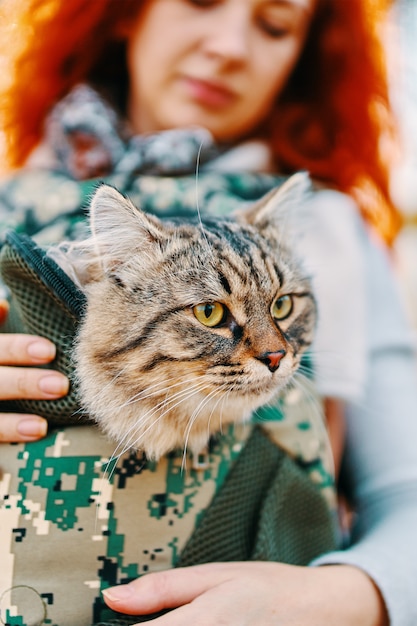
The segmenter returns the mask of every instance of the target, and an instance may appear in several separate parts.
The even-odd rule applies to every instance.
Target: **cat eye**
[[[288,295],[283,295],[276,299],[273,304],[271,308],[271,312],[272,316],[275,320],[282,320],[286,318],[291,314],[293,307],[293,301],[292,296]]]
[[[225,306],[218,302],[211,303],[204,303],[197,305],[193,307],[193,312],[197,320],[204,325],[211,328],[219,326],[225,319],[227,312],[227,310]]]

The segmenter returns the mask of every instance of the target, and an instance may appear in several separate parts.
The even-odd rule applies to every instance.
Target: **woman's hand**
[[[301,567],[269,562],[238,562],[234,563],[214,563],[150,574],[125,585],[108,589],[103,592],[106,603],[114,610],[129,614],[147,614],[169,608],[180,607],[152,621],[157,626],[218,626],[222,624],[229,626],[349,626],[384,626],[388,623],[383,603],[377,588],[365,573],[354,567],[341,565],[316,567]]]
[[[0,400],[27,399],[55,399],[65,395],[68,391],[69,385],[68,379],[60,373],[53,370],[40,369],[32,366],[44,364],[53,360],[55,356],[55,346],[47,339],[35,336],[19,334],[0,334]],[[0,413],[0,442],[25,442],[37,440],[45,435],[47,431],[47,421],[40,416],[28,414]],[[0,324],[6,319],[8,310],[7,301],[0,301]]]

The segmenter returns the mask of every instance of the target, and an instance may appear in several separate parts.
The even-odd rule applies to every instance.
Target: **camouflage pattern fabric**
[[[115,619],[116,615],[106,608],[99,593],[108,586],[125,582],[149,572],[211,560],[272,559],[304,565],[316,555],[336,545],[335,525],[328,505],[302,469],[265,436],[258,446],[252,463],[243,454],[254,436],[250,428],[235,429],[213,440],[207,455],[195,465],[179,451],[164,458],[158,463],[149,463],[139,455],[126,452],[117,457],[113,446],[92,426],[78,426],[52,431],[44,440],[28,445],[2,445],[0,493],[1,562],[0,581],[0,615],[4,624],[23,626],[50,624],[54,626],[89,626],[93,623]],[[280,483],[272,479],[276,463],[280,471]],[[239,479],[229,483],[232,473]]]
[[[79,426],[53,431],[43,440],[30,445],[3,445],[1,450],[0,513],[1,542],[0,547],[0,613],[3,623],[16,625],[43,624],[87,626],[105,615],[104,604],[100,598],[100,589],[132,579],[144,573],[166,569],[174,565],[199,516],[208,505],[243,445],[245,432],[241,440],[225,435],[215,442],[202,469],[190,469],[191,459],[185,460],[188,471],[183,468],[184,459],[180,452],[168,456],[157,464],[127,452],[113,459],[114,447],[92,426]]]

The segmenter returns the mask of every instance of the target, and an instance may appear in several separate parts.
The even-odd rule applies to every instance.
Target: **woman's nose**
[[[250,26],[249,16],[239,6],[236,8],[232,7],[224,10],[222,14],[218,14],[216,19],[213,23],[212,28],[208,31],[203,44],[204,52],[209,55],[220,57],[226,60],[239,61],[244,60],[249,56]],[[242,4],[244,9],[244,3],[240,3]]]

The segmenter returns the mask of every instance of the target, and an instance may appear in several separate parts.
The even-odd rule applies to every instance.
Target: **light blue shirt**
[[[389,257],[385,249],[369,236],[360,221],[356,219],[356,231],[361,250],[366,308],[364,317],[366,366],[362,389],[357,397],[347,402],[347,431],[346,450],[341,477],[353,501],[356,513],[354,519],[351,544],[347,549],[328,554],[314,561],[314,565],[342,563],[354,565],[362,569],[375,581],[381,592],[389,612],[391,626],[416,626],[417,622],[417,366],[412,334],[402,306],[401,298]],[[354,309],[358,293],[354,291],[347,294],[345,302],[350,309]],[[327,265],[335,268],[330,257]],[[343,320],[348,323],[348,316]]]

